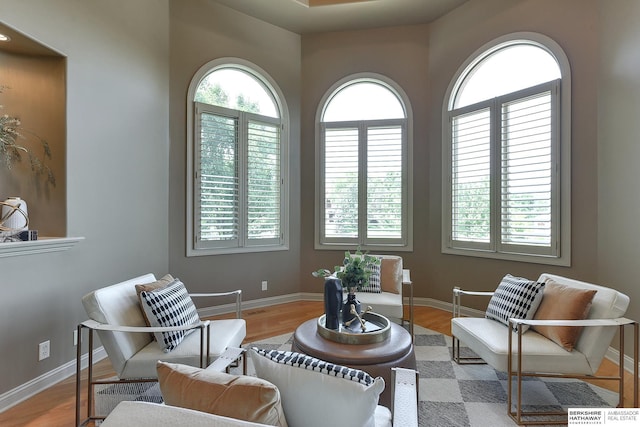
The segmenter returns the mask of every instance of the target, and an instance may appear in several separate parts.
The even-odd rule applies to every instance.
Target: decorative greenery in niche
[[[21,127],[21,122],[19,118],[6,114],[0,115],[0,159],[5,165],[7,169],[11,169],[15,162],[20,162],[25,155],[28,156],[32,172],[39,176],[44,176],[45,182],[55,186],[55,177],[51,169],[45,162],[46,158],[51,159],[51,151],[48,142],[39,136]],[[33,151],[24,144],[20,143],[20,140],[37,142],[43,149],[43,154],[42,159],[36,155]],[[8,87],[0,85],[0,94]],[[0,109],[4,108],[0,103]]]

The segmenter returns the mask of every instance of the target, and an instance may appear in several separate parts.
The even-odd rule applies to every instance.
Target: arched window
[[[368,73],[349,77],[336,84],[328,91],[320,105],[317,116],[319,133],[317,167],[318,179],[316,229],[316,248],[335,248],[347,245],[358,245],[369,248],[394,246],[399,250],[411,248],[410,216],[411,208],[409,161],[410,140],[408,130],[411,116],[406,95],[397,85],[383,76]]]
[[[544,36],[527,33],[508,36],[492,42],[475,53],[460,70],[451,84],[446,99],[444,143],[443,149],[445,170],[443,210],[443,252],[565,265],[569,264],[570,244],[569,224],[570,190],[568,171],[570,167],[570,73],[568,61],[559,46]]]
[[[189,88],[188,105],[190,137],[188,163],[190,188],[188,192],[192,197],[188,202],[188,208],[191,212],[189,225],[188,254],[193,255],[283,249],[287,243],[287,225],[284,221],[287,201],[286,174],[286,137],[288,130],[287,116],[282,97],[269,77],[254,65],[240,61],[218,60],[209,63],[196,73]]]

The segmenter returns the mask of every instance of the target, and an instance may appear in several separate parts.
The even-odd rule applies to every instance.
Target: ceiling
[[[360,29],[428,23],[446,14],[468,0],[267,0],[212,0],[246,14],[299,34]]]

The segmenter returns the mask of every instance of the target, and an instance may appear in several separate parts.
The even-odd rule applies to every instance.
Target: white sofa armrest
[[[418,427],[418,388],[419,374],[417,370],[396,367],[392,369],[392,415],[392,423],[394,427]]]

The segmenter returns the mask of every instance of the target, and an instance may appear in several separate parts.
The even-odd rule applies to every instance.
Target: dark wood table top
[[[312,319],[300,325],[294,333],[294,346],[300,351],[317,358],[335,363],[351,366],[356,365],[369,365],[382,364],[400,359],[412,352],[413,347],[410,334],[398,324],[390,323],[391,329],[389,338],[379,343],[367,344],[348,344],[335,342],[324,338],[317,331],[317,319]]]

